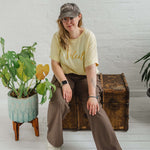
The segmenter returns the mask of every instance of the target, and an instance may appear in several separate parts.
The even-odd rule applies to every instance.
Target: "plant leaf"
[[[150,62],[143,72],[142,76],[141,81],[145,81],[145,80],[147,76],[147,72],[149,67],[150,67]]]
[[[49,88],[47,87],[52,87],[55,93],[56,89],[56,86],[50,82],[49,82],[47,78],[45,78],[46,82],[46,87]]]
[[[34,61],[29,59],[30,58],[25,58],[21,56],[19,56],[19,60],[23,63],[23,71],[27,77],[31,79],[35,74],[35,70],[36,66]]]
[[[0,57],[0,69],[4,68],[2,67],[5,66],[6,62],[4,58],[2,57]]]
[[[27,76],[24,72],[24,64],[19,60],[18,59],[19,67],[17,69],[17,77],[22,81],[26,82],[31,78]]]
[[[47,64],[43,66],[44,65],[41,64],[37,65],[36,70],[36,76],[38,80],[42,80],[48,75],[49,71],[49,65]]]
[[[10,81],[10,75],[7,68],[5,67],[2,71],[0,78],[1,77],[2,78],[2,82],[5,87],[9,87]]]
[[[143,64],[141,68],[140,73],[141,73],[144,67],[145,63],[149,60],[150,60],[150,58],[148,59],[146,59]]]
[[[46,102],[47,98],[46,93],[44,96],[43,94],[40,104],[42,104]]]
[[[42,83],[41,83],[37,85],[36,89],[37,93],[41,94],[39,95],[44,95],[44,94],[46,90],[46,82]]]
[[[149,56],[150,58],[150,52],[147,53],[147,54],[142,57],[138,60],[133,63],[136,63],[142,60],[143,59],[144,60],[148,58]]]
[[[148,85],[150,77],[150,69],[148,73],[147,74],[146,85],[148,88]]]
[[[25,57],[32,58],[34,59],[34,55],[33,52],[35,52],[36,48],[34,47],[38,44],[36,42],[31,46],[23,46],[22,49],[21,53],[17,55]]]
[[[0,36],[0,41],[2,49],[3,55],[4,53],[4,48],[5,40],[1,37]]]

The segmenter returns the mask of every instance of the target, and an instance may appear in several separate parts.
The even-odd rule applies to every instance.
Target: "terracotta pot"
[[[19,123],[28,122],[36,118],[38,114],[38,96],[39,95],[35,94],[27,98],[22,98],[18,99],[14,97],[10,96],[11,90],[8,94],[8,105],[9,117],[11,120]]]

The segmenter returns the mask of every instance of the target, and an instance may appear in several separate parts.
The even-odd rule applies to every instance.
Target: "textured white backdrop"
[[[142,56],[149,51],[150,43],[150,1],[148,0],[81,0],[68,1],[66,0],[0,0],[0,36],[6,39],[5,50],[12,50],[19,51],[23,45],[31,45],[35,41],[38,43],[37,48],[36,54],[35,54],[37,62],[45,64],[50,62],[49,54],[50,52],[50,44],[53,33],[57,31],[57,26],[56,21],[59,14],[59,9],[61,5],[67,2],[74,2],[78,4],[81,10],[83,15],[83,19],[84,27],[91,29],[94,32],[97,39],[100,66],[99,67],[100,72],[105,73],[120,73],[124,72],[128,83],[130,88],[131,96],[139,96],[145,94],[146,88],[144,83],[141,83],[141,76],[138,74],[142,63],[136,64],[133,63],[138,58]],[[8,90],[2,86],[0,81],[0,96],[1,102],[6,102],[7,96],[6,94]],[[49,77],[50,79],[52,75],[52,71],[51,70]],[[2,53],[1,48],[0,50],[0,56]]]

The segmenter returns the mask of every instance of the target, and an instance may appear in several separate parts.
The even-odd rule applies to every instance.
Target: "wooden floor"
[[[40,135],[41,136],[37,137],[34,135],[34,131],[30,123],[24,123],[20,128],[20,140],[16,142],[15,139],[11,121],[8,117],[7,104],[3,102],[0,106],[0,121],[1,119],[0,126],[0,150],[46,150],[47,148],[46,131],[47,133],[46,121],[47,109],[47,105],[40,105],[39,108],[39,117],[38,115],[39,121]],[[130,99],[129,112],[129,130],[126,132],[122,131],[115,131],[116,134],[121,146],[123,150],[150,150],[150,98],[146,97],[131,97]],[[92,136],[91,131],[64,131],[64,144],[62,147],[63,150],[96,150],[96,149]]]

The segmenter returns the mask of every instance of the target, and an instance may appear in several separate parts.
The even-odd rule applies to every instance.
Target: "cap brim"
[[[67,13],[60,14],[59,19],[62,19],[66,17],[73,17],[73,18],[78,16],[78,14],[74,12],[65,12]]]

